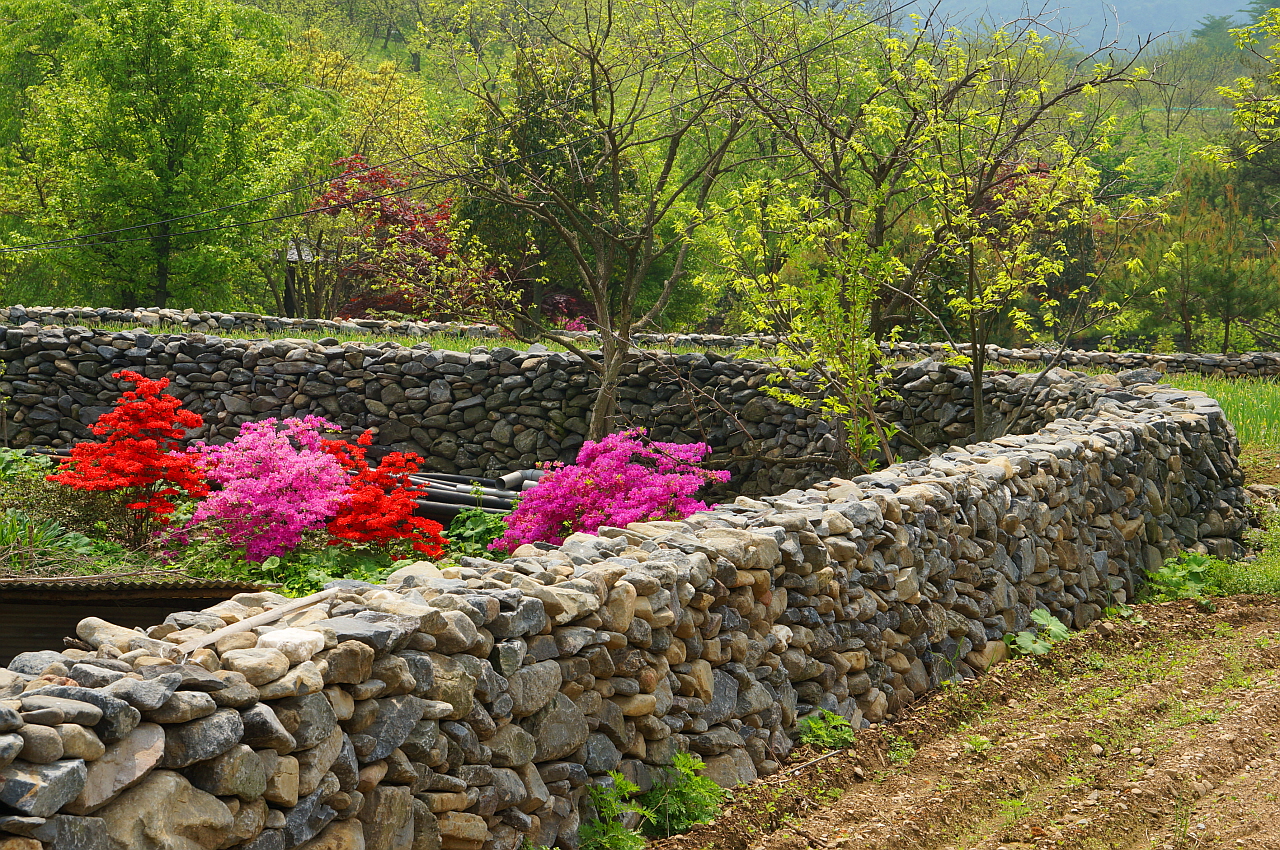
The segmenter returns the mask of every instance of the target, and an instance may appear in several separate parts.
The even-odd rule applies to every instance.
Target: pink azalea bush
[[[705,482],[728,480],[729,472],[704,470],[697,465],[710,450],[705,443],[682,444],[644,441],[640,428],[611,435],[598,442],[585,442],[574,465],[550,464],[551,472],[522,497],[517,507],[506,519],[507,533],[493,544],[493,548],[511,550],[524,543],[543,542],[558,544],[575,531],[593,533],[602,525],[623,526],[633,522],[682,519],[697,511],[708,509],[708,505],[692,496]]]
[[[197,506],[190,526],[210,523],[219,529],[234,546],[244,546],[246,559],[259,561],[294,550],[305,531],[323,529],[343,504],[350,483],[338,458],[323,450],[323,432],[338,429],[319,416],[278,420],[273,418],[244,424],[235,440],[219,446],[199,445],[187,450],[199,455],[209,480],[222,486]]]

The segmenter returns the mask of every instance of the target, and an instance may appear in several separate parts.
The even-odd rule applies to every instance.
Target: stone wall
[[[1072,413],[1035,431],[757,500],[746,496],[681,522],[641,523],[570,538],[562,546],[523,546],[503,563],[464,557],[458,566],[409,565],[382,587],[343,581],[319,603],[180,655],[177,645],[288,604],[272,593],[245,594],[202,611],[175,615],[144,633],[85,619],[69,649],[19,655],[0,679],[0,850],[250,849],[515,850],[521,841],[572,848],[591,806],[584,790],[616,768],[646,789],[680,749],[699,753],[715,781],[730,786],[778,771],[798,719],[820,707],[841,713],[859,727],[884,719],[946,680],[972,676],[1004,656],[1003,634],[1028,627],[1032,610],[1045,608],[1074,628],[1086,627],[1107,605],[1132,599],[1147,570],[1183,546],[1228,552],[1244,529],[1245,509],[1233,430],[1212,398],[1148,384],[1142,374],[1057,385],[1057,404]],[[946,368],[923,365],[910,383],[955,383]]]
[[[504,342],[502,329],[487,325],[431,322],[398,322],[379,320],[324,320],[274,317],[244,312],[225,313],[177,309],[147,308],[135,310],[77,307],[59,308],[13,306],[0,308],[0,325],[20,326],[29,322],[46,327],[124,323],[150,328],[230,336],[268,334],[276,335],[289,332],[366,334],[372,331],[380,335],[406,337],[410,340],[436,334],[456,334],[484,342]],[[1280,352],[1251,352],[1234,354],[1190,353],[1162,354],[1068,350],[1057,364],[1069,368],[1089,367],[1119,371],[1150,367],[1162,372],[1255,377],[1280,375]],[[670,333],[665,334],[639,333],[631,337],[638,346],[705,346],[714,350],[776,345],[777,339],[771,336]],[[993,367],[1008,366],[1028,368],[1051,362],[1057,351],[1030,348],[1016,349],[988,346],[988,356]],[[953,355],[947,344],[906,342],[884,347],[886,355],[895,360],[912,361],[930,356],[944,361]],[[598,337],[593,332],[564,332],[588,345]]]
[[[385,342],[377,345],[303,340],[235,340],[204,335],[98,331],[83,327],[42,327],[30,322],[19,328],[0,328],[1,437],[8,446],[62,446],[92,436],[88,428],[119,396],[122,387],[110,376],[123,368],[172,380],[170,391],[205,420],[190,436],[217,442],[237,435],[241,423],[270,416],[322,415],[351,435],[374,427],[380,447],[419,453],[430,471],[492,477],[555,460],[573,462],[587,432],[587,416],[598,386],[595,374],[573,355],[497,348],[456,352]],[[733,480],[718,493],[760,495],[809,484],[833,474],[836,468],[814,461],[837,446],[826,417],[814,407],[797,408],[771,398],[766,388],[776,370],[768,363],[707,353],[679,355],[651,352],[626,366],[620,394],[620,426],[645,426],[654,440],[705,441],[711,446],[710,465],[733,472]],[[893,367],[888,377],[900,396],[883,401],[880,413],[930,447],[963,440],[972,430],[971,380],[964,370],[927,360]],[[1038,388],[1009,432],[1024,433],[1092,402],[1101,390],[1075,386],[1084,376],[1060,370]],[[986,384],[994,415],[1012,416],[1033,382],[1027,376],[995,375]],[[813,397],[818,385],[802,376],[786,375],[780,387]],[[917,449],[898,439],[894,450],[905,459],[919,456]]]

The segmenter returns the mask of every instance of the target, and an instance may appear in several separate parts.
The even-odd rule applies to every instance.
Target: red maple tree
[[[356,155],[333,162],[344,170],[313,203],[311,212],[336,217],[348,211],[357,223],[356,248],[337,258],[340,275],[356,292],[339,311],[344,318],[394,314],[444,320],[466,314],[468,305],[483,295],[472,274],[458,271],[448,262],[455,250],[447,229],[451,220],[451,200],[435,203],[424,202],[408,194],[418,176],[382,166],[370,167],[362,156]]]

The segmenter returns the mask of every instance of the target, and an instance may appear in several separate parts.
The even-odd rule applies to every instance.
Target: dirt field
[[[1280,600],[1239,597],[1218,602],[1216,612],[1205,612],[1188,602],[1138,606],[1132,619],[1106,623],[1074,636],[1043,659],[1007,662],[976,682],[951,688],[912,708],[897,723],[863,731],[853,748],[806,765],[821,753],[798,752],[785,772],[740,792],[714,824],[657,845],[662,850],[801,850],[805,848],[900,850],[1032,850],[1036,848],[1278,848],[1280,841]]]

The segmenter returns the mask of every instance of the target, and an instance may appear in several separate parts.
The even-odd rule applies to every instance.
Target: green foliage
[[[643,850],[646,840],[641,832],[625,827],[621,819],[628,814],[634,813],[650,819],[653,814],[639,805],[628,802],[628,797],[639,791],[638,786],[628,780],[620,772],[610,771],[612,785],[588,785],[588,792],[596,811],[596,818],[582,825],[579,833],[581,850]]]
[[[905,738],[890,733],[886,735],[888,745],[887,754],[890,762],[899,766],[904,766],[910,763],[916,753],[916,747]]]
[[[1260,512],[1260,527],[1249,531],[1248,541],[1257,551],[1252,559],[1226,561],[1215,559],[1209,564],[1207,572],[1214,592],[1224,595],[1247,593],[1280,596],[1280,508],[1265,505]]]
[[[667,769],[667,777],[639,798],[640,804],[649,811],[642,828],[646,835],[665,838],[685,832],[694,825],[708,823],[714,819],[728,793],[709,778],[698,775],[697,771],[706,767],[705,763],[692,754],[677,752],[674,757],[672,767]]]
[[[1038,656],[1047,654],[1059,642],[1068,638],[1070,633],[1065,624],[1045,609],[1037,609],[1031,613],[1031,619],[1038,628],[1034,630],[1026,630],[1013,634],[1005,634],[1004,641],[1015,655],[1028,656]]]
[[[505,534],[506,528],[503,519],[506,513],[493,513],[478,507],[464,509],[455,516],[444,535],[449,542],[448,551],[456,555],[479,557],[494,557],[495,552],[488,547],[492,542]]]
[[[975,734],[967,736],[963,745],[963,749],[967,752],[977,754],[982,754],[989,750],[992,746],[992,741],[984,736]]]
[[[210,230],[194,240],[182,232],[244,223],[269,210],[268,203],[247,202],[264,188],[289,179],[296,165],[319,155],[330,159],[332,102],[309,92],[283,64],[286,44],[278,20],[267,14],[224,0],[98,0],[85,4],[39,3],[28,0],[4,0],[0,14],[40,33],[48,53],[8,105],[14,122],[14,146],[23,153],[8,169],[13,187],[23,190],[15,205],[24,214],[26,230],[13,236],[18,241],[145,225],[93,243],[69,243],[51,254],[50,278],[76,287],[81,300],[163,306],[173,296],[205,308],[234,304],[234,285],[246,278],[260,249],[238,228]],[[20,49],[0,42],[0,61],[27,62]],[[21,43],[28,33],[13,29],[0,35]],[[219,214],[192,215],[221,206]]]
[[[1185,551],[1173,558],[1166,559],[1160,569],[1148,575],[1148,583],[1143,592],[1143,599],[1158,602],[1184,599],[1204,600],[1215,592],[1212,572],[1223,563],[1218,559],[1196,552]]]
[[[378,583],[404,563],[391,560],[391,556],[362,545],[334,547],[322,545],[317,539],[285,556],[272,556],[259,563],[245,560],[241,551],[215,541],[198,542],[177,551],[173,566],[191,575],[278,585],[277,591],[289,596],[300,597],[317,592],[328,582],[338,579],[348,579]]]
[[[6,449],[0,455],[0,511],[13,510],[36,521],[49,520],[68,530],[92,537],[110,540],[118,539],[126,526],[120,504],[105,493],[76,490],[46,480],[46,476],[54,470],[50,458]]]
[[[31,574],[50,567],[65,567],[69,564],[82,562],[98,552],[98,544],[85,535],[69,531],[53,520],[33,518],[13,509],[0,512],[0,571],[16,574]]]
[[[852,745],[857,734],[847,718],[824,709],[819,709],[819,711],[801,719],[799,726],[799,739],[801,743],[828,750],[841,749]]]
[[[32,475],[51,472],[53,465],[52,460],[47,456],[4,447],[0,449],[0,483],[25,474]]]

